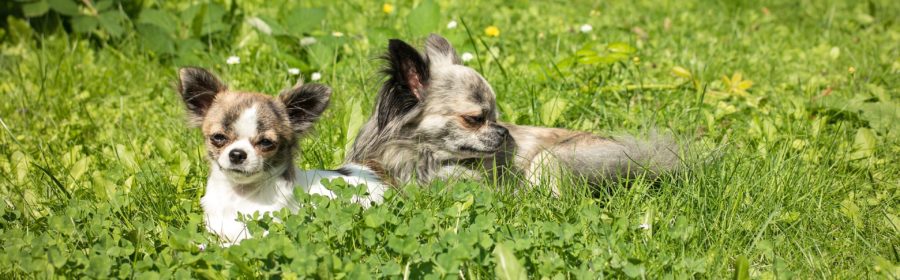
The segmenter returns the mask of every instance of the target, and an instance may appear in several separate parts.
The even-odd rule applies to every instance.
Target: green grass
[[[334,90],[333,103],[312,134],[302,141],[298,165],[307,168],[336,168],[361,121],[368,116],[380,81],[377,71],[389,36],[420,43],[405,25],[413,3],[396,3],[393,14],[384,14],[380,3],[345,1],[325,6],[326,19],[309,34],[333,49],[300,48],[296,40],[266,36],[240,21],[230,35],[203,42],[205,50],[182,57],[151,51],[130,26],[121,38],[106,41],[58,32],[26,34],[7,25],[0,46],[0,234],[0,274],[3,278],[88,277],[200,277],[204,278],[333,277],[493,278],[504,274],[499,257],[520,264],[529,277],[622,278],[702,277],[803,278],[900,278],[900,63],[900,5],[890,1],[813,1],[742,4],[699,1],[656,1],[598,4],[559,2],[539,3],[491,1],[440,2],[436,31],[448,37],[460,51],[477,55],[468,65],[480,70],[497,92],[503,120],[520,124],[566,127],[606,134],[665,128],[690,141],[693,153],[686,158],[691,167],[681,178],[608,187],[599,197],[573,195],[554,200],[538,193],[514,195],[474,182],[410,186],[381,206],[366,210],[350,203],[300,195],[300,199],[318,201],[320,208],[306,208],[276,224],[267,218],[252,224],[255,232],[267,227],[272,234],[225,249],[214,246],[214,237],[204,231],[199,203],[207,173],[200,132],[185,128],[182,105],[172,87],[178,66],[188,63],[212,68],[233,88],[274,94],[297,80],[286,69],[300,66],[305,77],[317,70]],[[280,4],[247,3],[239,10],[246,16],[285,17]],[[486,37],[484,29],[492,24],[502,31],[499,37]],[[241,64],[225,65],[231,54],[241,57]],[[591,34],[577,31],[586,22],[594,26]],[[461,24],[454,30],[443,27],[453,18]],[[735,72],[753,85],[733,81]],[[167,4],[163,8],[177,12],[185,7]]]

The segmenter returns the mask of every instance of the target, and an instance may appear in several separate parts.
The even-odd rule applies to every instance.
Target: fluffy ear
[[[226,91],[227,87],[223,84],[211,73],[203,68],[189,67],[179,69],[179,80],[177,84],[177,90],[182,98],[186,106],[188,115],[189,123],[194,126],[199,126],[218,93]]]
[[[427,61],[433,65],[438,65],[461,64],[461,61],[456,52],[456,51],[448,40],[436,34],[431,34],[426,41],[425,51],[426,50]]]
[[[315,122],[329,105],[332,89],[322,84],[306,84],[283,92],[278,96],[285,106],[291,124],[295,133],[301,133],[307,131]]]
[[[428,64],[416,49],[401,40],[391,39],[388,46],[388,52],[383,58],[388,61],[388,66],[384,71],[388,78],[381,91],[376,107],[377,120],[379,128],[383,129],[392,120],[407,113],[423,100],[429,76]]]
[[[418,100],[422,100],[424,92],[429,76],[429,71],[427,63],[415,48],[400,40],[392,38],[389,42],[387,58],[390,63],[390,67],[387,71],[390,76],[402,85],[414,95]]]

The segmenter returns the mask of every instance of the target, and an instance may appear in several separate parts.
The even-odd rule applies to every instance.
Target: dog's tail
[[[646,176],[654,179],[659,176],[672,173],[678,170],[684,166],[683,156],[687,151],[686,147],[678,144],[673,136],[651,132],[649,136],[642,139],[634,136],[626,135],[614,136],[613,140],[620,144],[623,148],[622,153],[625,157],[618,157],[619,162],[616,164],[617,172],[612,176],[620,176],[624,173],[629,178],[640,175],[642,173]]]
[[[673,136],[652,132],[645,137],[637,137],[629,135],[621,135],[605,138],[590,135],[573,147],[556,147],[553,152],[569,169],[579,175],[589,178],[593,181],[613,182],[641,177],[653,180],[661,176],[674,173],[685,165],[681,157],[686,153],[686,147],[680,146]]]

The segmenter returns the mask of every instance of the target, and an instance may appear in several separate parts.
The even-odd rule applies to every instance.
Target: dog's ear
[[[380,93],[376,107],[377,122],[379,129],[383,129],[393,120],[406,114],[421,102],[425,97],[425,90],[430,74],[428,64],[416,49],[401,40],[391,39],[388,46],[388,52],[383,58],[388,61],[388,65],[384,72],[388,77]]]
[[[392,38],[389,42],[387,58],[390,63],[390,67],[387,71],[389,75],[403,86],[420,102],[423,98],[424,90],[428,81],[429,75],[428,65],[420,54],[415,48],[400,40]]]
[[[425,51],[426,49],[426,57],[431,65],[438,65],[461,64],[461,61],[456,52],[456,51],[448,40],[436,34],[431,34],[426,41]]]
[[[202,68],[192,67],[179,68],[179,79],[177,85],[177,90],[185,104],[187,109],[189,124],[193,126],[199,126],[218,93],[226,91],[227,87],[218,80],[215,75]]]
[[[321,115],[328,106],[330,101],[330,97],[332,90],[327,86],[319,84],[306,84],[283,92],[278,97],[285,106],[291,125],[295,133],[301,133],[307,131]]]

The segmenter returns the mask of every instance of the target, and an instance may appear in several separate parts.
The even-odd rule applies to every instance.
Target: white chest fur
[[[371,170],[363,166],[350,164],[343,167],[344,175],[336,171],[318,170],[305,170],[295,169],[295,176],[289,180],[281,176],[277,176],[253,186],[243,187],[232,182],[214,164],[209,178],[205,195],[201,199],[201,205],[204,211],[207,229],[216,234],[222,239],[225,246],[238,243],[242,240],[250,237],[245,224],[237,220],[240,215],[251,214],[257,212],[261,214],[280,210],[286,208],[294,212],[301,207],[294,198],[294,189],[298,187],[307,193],[322,195],[333,199],[336,195],[322,184],[320,180],[342,178],[350,185],[367,185],[368,195],[353,196],[353,201],[367,207],[382,202],[386,187]]]

